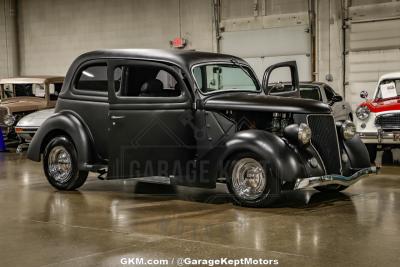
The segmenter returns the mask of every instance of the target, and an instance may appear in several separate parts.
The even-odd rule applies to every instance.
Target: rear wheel
[[[253,207],[265,207],[271,205],[279,199],[280,193],[280,188],[278,179],[275,175],[276,173],[272,166],[267,161],[252,153],[244,153],[236,156],[230,162],[229,172],[230,176],[227,180],[227,185],[230,192],[233,195],[235,203],[242,206]]]
[[[48,181],[53,187],[59,190],[74,190],[82,186],[86,180],[88,175],[88,171],[79,171],[78,166],[77,153],[74,145],[67,136],[58,136],[51,139],[51,140],[46,147],[44,152],[43,163],[44,171]]]

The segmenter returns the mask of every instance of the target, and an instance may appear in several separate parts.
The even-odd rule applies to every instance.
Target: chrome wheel
[[[258,198],[263,194],[267,184],[266,174],[264,169],[262,165],[256,160],[252,158],[243,158],[236,162],[233,168],[232,175],[232,186],[234,191],[237,196],[243,199],[248,200],[254,200]]]
[[[49,175],[54,178],[54,180],[60,183],[66,183],[70,178],[71,180],[73,170],[72,165],[71,155],[70,154],[64,147],[60,146],[55,146],[57,147],[52,148],[49,154],[48,159],[48,167]]]

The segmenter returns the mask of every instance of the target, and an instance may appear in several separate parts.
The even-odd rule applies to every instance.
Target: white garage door
[[[310,35],[308,32],[308,21],[303,20],[301,24],[293,26],[267,28],[251,30],[228,31],[221,33],[222,37],[220,41],[221,52],[238,56],[244,58],[255,70],[260,79],[261,79],[266,68],[273,64],[284,61],[296,60],[298,65],[300,80],[309,82],[312,78],[311,67],[311,59],[310,55],[311,48]],[[273,78],[282,81],[286,81],[287,77],[275,77]]]
[[[366,21],[352,21],[347,32],[349,44],[349,51],[346,62],[347,70],[347,77],[346,98],[351,104],[354,110],[363,100],[360,96],[360,91],[368,91],[370,97],[372,97],[374,91],[378,80],[381,75],[387,73],[400,71],[400,18],[389,18]]]

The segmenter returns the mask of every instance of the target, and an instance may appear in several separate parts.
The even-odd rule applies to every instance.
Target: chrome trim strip
[[[331,184],[338,185],[349,186],[355,183],[359,180],[364,176],[371,174],[377,174],[377,167],[370,167],[361,170],[353,174],[352,176],[348,177],[340,175],[328,175],[317,177],[313,177],[301,179],[297,179],[294,189],[295,190],[303,189],[312,188],[320,186],[331,185]]]

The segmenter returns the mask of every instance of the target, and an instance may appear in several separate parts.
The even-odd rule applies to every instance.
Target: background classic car
[[[63,77],[45,76],[38,76],[36,77],[25,77],[1,79],[0,82],[0,94],[1,98],[0,107],[0,126],[2,129],[4,136],[9,139],[16,139],[16,136],[14,128],[15,124],[24,116],[30,113],[40,110],[51,108],[55,106],[64,78]]]
[[[329,106],[313,100],[267,96],[262,88],[268,88],[270,73],[282,67],[289,68],[293,78],[291,85],[296,91],[299,85],[296,62],[285,62],[270,67],[266,72],[265,87],[261,86],[250,66],[242,59],[229,55],[189,51],[174,51],[133,49],[129,50],[109,50],[89,52],[76,59],[67,73],[67,81],[61,94],[54,115],[47,119],[35,135],[28,150],[28,158],[35,161],[43,160],[44,172],[50,184],[58,190],[73,190],[83,185],[90,171],[99,172],[102,179],[125,179],[149,177],[147,181],[153,181],[215,189],[218,178],[223,177],[236,203],[244,206],[261,207],[270,205],[279,199],[282,189],[291,190],[309,188],[315,188],[321,191],[342,191],[363,176],[377,171],[370,164],[367,150],[356,134],[354,124],[350,122],[335,123]]]
[[[343,97],[336,93],[328,84],[320,82],[302,82],[299,84],[300,90],[300,94],[302,98],[311,99],[323,102],[330,105],[334,116],[337,121],[341,121],[348,120],[353,121],[353,116],[351,107],[349,103],[343,100]]]
[[[17,153],[22,151],[27,148],[32,139],[34,135],[43,123],[46,120],[52,115],[54,114],[54,108],[48,109],[38,111],[27,115],[22,118],[18,122],[15,127],[15,131],[19,138],[20,143],[17,149]]]
[[[356,120],[357,130],[364,143],[366,143],[372,160],[376,159],[376,164],[381,165],[384,155],[386,163],[392,163],[400,160],[400,155],[399,151],[400,145],[400,72],[383,75],[379,80],[376,89],[372,98],[368,99],[368,94],[364,91],[359,95],[367,100],[360,104],[356,111]],[[385,156],[383,151],[386,151]]]

